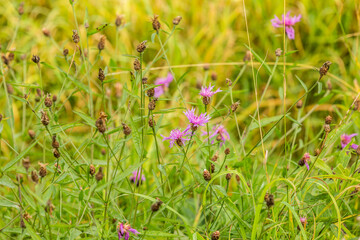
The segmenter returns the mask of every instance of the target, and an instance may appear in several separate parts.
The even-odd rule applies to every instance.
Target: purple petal
[[[309,166],[307,162],[305,162],[305,164],[309,172]]]
[[[357,149],[359,145],[355,144],[352,144],[351,147],[352,148],[355,150],[357,150]]]
[[[128,240],[130,236],[128,232],[125,233],[125,238],[123,239]]]
[[[289,39],[294,39],[295,37],[295,31],[293,27],[289,26],[288,26],[286,27],[285,28],[286,32]]]
[[[136,235],[140,233],[136,230],[137,229],[130,228],[129,231]]]

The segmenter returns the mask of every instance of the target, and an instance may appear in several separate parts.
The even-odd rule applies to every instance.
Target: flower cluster
[[[186,128],[185,132],[186,131],[190,129],[194,132],[199,126],[203,126],[210,120],[210,116],[205,113],[198,115],[195,114],[195,109],[193,108],[190,110],[188,110],[184,112],[190,123],[190,125]]]
[[[167,77],[163,78],[157,78],[155,82],[153,83],[156,85],[161,85],[154,88],[155,91],[154,96],[156,98],[160,97],[165,91],[165,89],[169,87],[170,83],[173,81],[173,77],[171,73],[168,73]]]
[[[126,223],[124,224],[119,222],[118,227],[118,236],[119,240],[122,239],[128,240],[130,237],[129,231],[130,232],[136,235],[140,233],[136,230],[137,229],[132,228],[130,224]]]

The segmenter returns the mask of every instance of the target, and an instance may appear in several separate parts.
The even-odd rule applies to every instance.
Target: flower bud
[[[211,240],[216,240],[220,239],[220,232],[218,231],[216,231],[212,233],[211,236]]]
[[[103,171],[102,173],[103,169],[104,168],[100,167],[97,174],[96,173],[95,177],[98,182],[102,180],[104,176]]]
[[[182,17],[180,16],[178,16],[173,19],[173,23],[174,25],[178,25],[182,19]]]
[[[145,50],[147,46],[146,45],[147,41],[144,41],[142,42],[138,45],[136,49],[137,51],[137,52],[141,53]]]
[[[78,34],[77,30],[73,30],[73,35],[72,36],[73,42],[77,44],[80,40],[80,36]]]
[[[265,197],[264,198],[265,201],[268,207],[272,207],[274,204],[274,196],[272,194],[266,193]]]
[[[280,57],[282,53],[282,50],[279,48],[278,47],[275,51],[275,53],[276,57]]]
[[[204,180],[209,181],[211,180],[211,176],[210,172],[206,169],[204,169],[203,174]]]
[[[158,15],[154,15],[154,18],[152,20],[152,25],[154,30],[158,32],[161,27],[161,25],[158,19],[159,16]]]

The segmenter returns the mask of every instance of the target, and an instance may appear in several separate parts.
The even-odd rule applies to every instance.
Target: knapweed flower
[[[342,149],[346,147],[351,141],[353,137],[354,137],[359,134],[353,133],[355,134],[351,134],[349,135],[345,134],[341,135],[341,145]],[[352,148],[355,150],[359,147],[358,146],[357,144],[352,144],[351,147]]]
[[[186,129],[185,131],[189,130],[191,127],[191,129],[194,133],[199,126],[203,126],[210,120],[210,116],[207,115],[207,113],[203,113],[199,115],[196,115],[195,113],[195,109],[193,108],[190,110],[188,110],[184,112],[190,123],[190,124]]]
[[[169,87],[170,83],[173,81],[173,77],[171,73],[168,73],[167,77],[163,78],[157,78],[155,82],[153,83],[156,85],[162,85],[160,86],[155,87],[155,92],[154,97],[157,98],[162,95],[165,91],[165,89]]]
[[[305,153],[301,159],[300,159],[298,163],[300,166],[304,166],[305,165],[309,171],[310,154],[309,153]]]
[[[220,146],[222,146],[225,142],[226,141],[230,139],[229,133],[228,133],[223,125],[215,125],[213,128],[213,132],[211,132],[209,137],[212,138],[216,136],[216,141],[217,139],[220,143]],[[207,132],[203,131],[203,135],[207,135]],[[214,139],[211,143],[213,144],[214,143]]]
[[[124,224],[120,222],[119,221],[118,228],[118,236],[119,240],[122,239],[128,240],[130,237],[129,231],[136,235],[140,233],[135,229],[131,228],[130,224],[126,223]]]
[[[145,180],[145,176],[144,174],[141,174],[141,171],[140,169],[132,172],[132,176],[130,176],[130,181],[137,185],[138,186],[143,183],[146,179]],[[140,173],[141,175],[141,176],[140,178]]]
[[[272,22],[273,27],[278,28],[283,27],[285,24],[285,30],[287,35],[289,39],[294,39],[295,37],[295,31],[293,27],[291,26],[295,25],[295,23],[299,22],[302,17],[300,13],[298,16],[290,17],[290,12],[291,11],[287,12],[286,16],[282,15],[282,19],[280,20],[275,14],[275,18],[273,19],[271,19],[271,24]]]
[[[203,97],[203,101],[204,105],[208,105],[210,102],[210,98],[215,94],[222,91],[222,89],[221,91],[219,87],[216,91],[212,91],[215,86],[211,86],[211,82],[209,86],[209,87],[202,86],[201,90],[199,94]]]
[[[170,148],[172,148],[175,142],[178,146],[182,147],[181,146],[185,145],[185,142],[190,140],[190,139],[185,137],[190,134],[192,134],[186,130],[182,131],[178,129],[174,129],[170,132],[170,136],[168,137],[164,137],[163,135],[163,141],[168,140],[170,140]]]

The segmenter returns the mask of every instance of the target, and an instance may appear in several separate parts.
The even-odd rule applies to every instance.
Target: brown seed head
[[[44,126],[47,126],[49,123],[49,117],[47,115],[46,111],[43,111],[42,109],[41,114],[41,121]]]
[[[101,69],[103,68],[99,68],[98,77],[98,78],[102,83],[105,79],[105,75],[103,70]]]
[[[212,80],[215,81],[216,81],[218,77],[216,72],[212,72],[211,77]]]
[[[53,154],[55,158],[60,158],[61,155],[59,151],[57,150],[59,149],[54,148],[53,150]]]
[[[133,66],[134,66],[134,70],[137,71],[141,70],[141,64],[139,60],[139,59],[136,58],[134,61]]]
[[[23,166],[26,170],[27,172],[30,167],[31,162],[30,161],[29,156],[28,156],[22,160],[22,164]]]
[[[102,169],[104,168],[100,167],[96,175],[95,176],[95,177],[97,181],[101,181],[103,179],[104,175],[102,171],[104,170]]]
[[[302,108],[303,104],[303,101],[301,100],[299,100],[296,105],[296,106],[298,109]]]
[[[152,88],[147,91],[147,96],[149,97],[153,97],[155,93],[155,92],[154,88]]]
[[[247,50],[243,59],[244,62],[248,62],[251,61],[252,57],[252,54],[250,50],[248,50],[248,52]]]
[[[53,102],[52,101],[51,95],[52,94],[48,93],[44,101],[45,106],[49,108],[52,106]]]
[[[47,37],[50,37],[50,32],[47,28],[43,28],[42,31],[43,35]]]
[[[272,194],[266,193],[265,197],[264,198],[265,201],[268,207],[272,207],[274,204],[274,196]]]
[[[132,130],[131,129],[127,124],[123,123],[122,124],[123,128],[123,132],[125,135],[126,136],[130,135]]]
[[[148,123],[149,127],[153,128],[156,123],[154,119],[153,118],[149,118],[149,119]]]
[[[325,122],[327,124],[331,124],[332,120],[332,118],[329,114],[327,117],[326,115]]]
[[[100,133],[104,133],[106,130],[106,125],[104,121],[102,120],[104,119],[98,118],[95,123],[95,125]]]
[[[28,133],[30,137],[30,138],[34,139],[36,136],[36,135],[35,131],[34,131],[30,129],[29,131],[28,129]]]
[[[142,84],[147,84],[147,83],[148,78],[147,77],[143,77],[142,80]]]
[[[276,57],[280,57],[282,53],[282,50],[279,48],[278,47],[275,51],[275,53]]]
[[[157,201],[151,205],[151,209],[153,213],[154,212],[158,211],[163,202],[159,199],[157,199]]]
[[[52,147],[57,149],[58,147],[59,149],[59,143],[56,139],[56,135],[54,134],[52,138]]]
[[[93,175],[95,174],[96,170],[93,164],[92,163],[89,167],[89,171],[90,175],[94,176]]]
[[[156,102],[155,99],[153,99],[149,102],[148,107],[149,110],[154,110],[156,106]]]
[[[211,236],[211,240],[216,240],[220,239],[220,232],[218,231],[216,231],[212,233]]]
[[[204,169],[203,174],[204,180],[209,181],[211,180],[211,176],[210,172],[206,169]]]
[[[101,35],[98,45],[98,48],[100,51],[104,49],[105,48],[106,36],[105,35]]]
[[[117,15],[115,22],[115,25],[118,27],[124,24],[125,23],[124,19],[124,15]]]
[[[19,15],[23,15],[24,11],[24,2],[21,2],[18,8],[18,11]]]
[[[78,42],[79,44],[80,39],[80,35],[79,37],[77,30],[73,30],[73,35],[72,36],[73,42],[77,44]]]
[[[226,173],[226,180],[229,181],[231,179],[232,175],[233,174],[228,173],[227,175]]]
[[[214,173],[215,171],[215,166],[212,162],[210,166],[212,167],[210,167],[211,171],[211,173]]]
[[[31,173],[31,178],[33,182],[38,183],[39,178],[36,170],[33,170]]]
[[[240,103],[238,102],[236,102],[232,104],[231,107],[231,111],[234,112],[236,111]]]
[[[173,24],[176,25],[177,25],[181,22],[182,18],[181,16],[178,16],[173,19]]]
[[[46,166],[49,164],[47,163],[44,164],[39,162],[37,163],[40,165],[39,174],[41,178],[42,176],[42,178],[46,176],[47,175],[47,171]]]
[[[141,53],[145,50],[147,46],[146,45],[147,41],[146,40],[142,42],[137,46],[137,49],[136,47],[137,52]]]
[[[224,152],[226,154],[224,155],[229,155],[230,153],[230,149],[228,148],[226,148]]]
[[[67,57],[68,53],[69,55],[69,50],[68,49],[64,49],[63,52],[63,56],[66,57]]]
[[[35,63],[38,64],[40,61],[40,57],[37,55],[33,55],[31,60]]]
[[[333,64],[329,61],[326,61],[319,70],[320,76],[319,80],[320,79],[325,75],[326,75],[329,69],[331,64]]]
[[[158,32],[161,27],[161,25],[158,19],[159,16],[158,15],[154,15],[153,19],[152,20],[152,25],[154,30]]]
[[[331,131],[330,125],[329,124],[325,124],[324,127],[324,131],[327,133]]]

